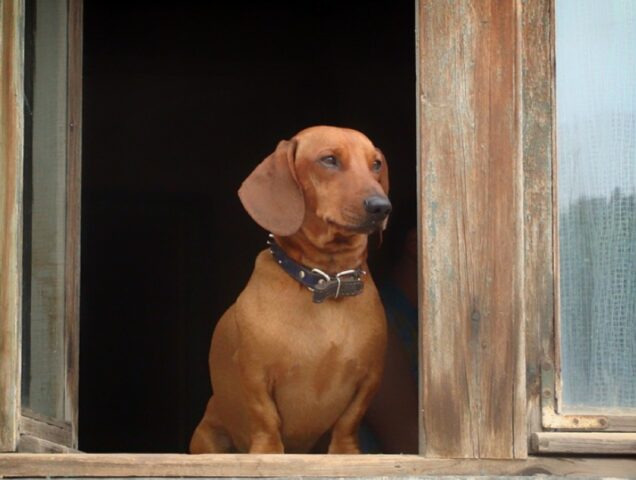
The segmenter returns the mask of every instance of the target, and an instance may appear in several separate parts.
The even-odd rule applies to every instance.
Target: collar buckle
[[[362,292],[364,285],[362,278],[367,272],[359,268],[346,270],[331,275],[317,268],[309,269],[289,258],[279,245],[275,241],[271,233],[268,243],[271,252],[275,260],[281,268],[293,278],[307,288],[313,295],[312,299],[314,303],[321,303],[328,298],[332,298],[336,299],[342,296],[351,296],[358,295]]]
[[[333,276],[331,276],[318,269],[313,269],[312,272],[320,276],[313,288],[308,287],[313,294],[313,301],[316,303],[322,303],[325,299],[330,298],[336,299],[342,296],[353,296],[361,293],[364,285],[362,280],[362,276],[367,273],[360,269],[347,270],[340,272]]]

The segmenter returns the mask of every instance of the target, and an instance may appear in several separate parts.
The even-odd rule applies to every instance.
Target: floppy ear
[[[288,236],[298,231],[304,218],[305,206],[302,192],[296,180],[294,161],[296,148],[296,140],[289,141],[283,140],[278,145],[275,151],[259,164],[255,169],[243,182],[238,192],[241,201],[248,214],[262,227],[278,236]]]

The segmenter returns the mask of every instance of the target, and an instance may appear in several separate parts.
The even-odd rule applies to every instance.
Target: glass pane
[[[66,165],[67,13],[66,0],[36,0],[27,4],[31,9],[27,15],[27,35],[32,43],[27,45],[26,62],[30,84],[25,87],[27,98],[25,106],[25,164],[25,183],[31,183],[24,188],[30,198],[25,200],[25,205],[31,205],[30,212],[25,210],[25,245],[31,246],[25,254],[25,295],[23,335],[23,369],[22,404],[37,413],[64,420],[65,364],[64,343],[65,291]]]
[[[563,403],[568,410],[593,409],[597,407],[636,407],[636,3],[632,0],[556,0],[556,73],[560,279],[560,305],[562,356]]]

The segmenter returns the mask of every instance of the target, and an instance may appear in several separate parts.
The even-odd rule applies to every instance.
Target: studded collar
[[[311,269],[300,264],[291,259],[276,242],[273,235],[271,233],[268,240],[269,249],[276,263],[289,275],[314,294],[312,298],[314,303],[321,303],[330,297],[335,299],[345,296],[352,296],[359,295],[363,290],[364,284],[362,279],[366,272],[360,268],[347,270],[331,275],[316,268]]]

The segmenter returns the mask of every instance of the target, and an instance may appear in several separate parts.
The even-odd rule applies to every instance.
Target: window
[[[620,378],[628,375],[631,332],[629,295],[605,296],[605,282],[594,282],[597,293],[581,295],[580,274],[567,271],[587,267],[572,260],[586,244],[601,251],[605,234],[612,234],[611,275],[587,274],[592,279],[610,278],[619,291],[633,289],[632,245],[627,236],[633,229],[633,131],[633,123],[614,113],[607,130],[595,129],[577,153],[565,140],[561,126],[559,84],[553,68],[555,40],[557,72],[561,65],[559,35],[561,7],[550,0],[452,2],[416,1],[418,155],[421,343],[420,455],[347,457],[230,455],[216,456],[69,453],[59,456],[24,453],[0,453],[0,476],[235,476],[485,474],[511,475],[543,473],[627,476],[636,470],[636,459],[612,456],[634,453],[635,437],[629,384]],[[35,285],[21,280],[32,278],[34,257],[22,264],[22,249],[29,246],[21,237],[23,213],[22,187],[28,188],[29,177],[22,178],[22,152],[36,141],[35,124],[30,144],[27,121],[22,122],[23,75],[29,72],[22,61],[24,4],[18,0],[4,0],[1,4],[0,187],[0,298],[0,450],[16,452],[27,425],[33,432],[57,428],[74,435],[72,409],[51,409],[48,400],[38,409],[58,418],[35,424],[20,411],[22,386],[29,403],[34,400],[28,372],[20,379],[21,318],[28,333],[33,313],[19,311]],[[607,145],[603,131],[610,132],[620,174],[601,171],[612,179],[601,202],[591,201],[577,218],[587,221],[599,202],[614,212],[598,238],[579,226],[569,227],[564,217],[581,193],[597,186],[580,181],[588,172],[576,162],[567,175],[567,159],[599,152]],[[579,378],[594,379],[590,364],[594,354],[591,334],[569,328],[584,325],[575,310],[589,300],[602,299],[616,315],[598,315],[605,338],[597,337],[599,346],[617,345],[596,357],[616,387],[605,387],[612,397],[589,398],[589,391],[577,392]],[[77,128],[80,96],[77,86],[68,90],[67,129],[61,129],[57,140],[67,136],[67,204],[78,208],[78,164],[71,160],[79,145],[73,129]],[[69,0],[67,76],[71,83],[81,58],[78,39],[81,2]],[[67,219],[76,218],[77,210],[66,209],[65,220],[54,223],[69,238],[77,238]],[[611,7],[598,14],[577,3],[577,15],[605,18],[617,12]],[[64,275],[66,285],[77,281],[66,276],[79,269],[64,249]],[[53,449],[44,436],[29,435],[41,449]],[[73,393],[67,386],[55,383],[58,399]],[[77,305],[64,299],[65,323]],[[633,30],[614,25],[610,33],[633,34]],[[633,86],[619,91],[633,103]],[[594,21],[583,33],[594,38]],[[564,202],[558,193],[574,192]],[[631,48],[634,40],[625,40],[621,46]],[[23,349],[28,360],[38,355]],[[626,9],[617,18],[630,18]],[[60,163],[47,167],[56,172]]]
[[[23,279],[21,410],[22,414],[20,449],[28,449],[27,443],[38,443],[37,438],[66,447],[76,446],[77,359],[76,354],[77,294],[76,287],[78,251],[77,225],[79,211],[76,197],[77,181],[74,163],[78,161],[73,138],[75,127],[69,129],[74,112],[69,112],[68,95],[78,95],[74,89],[78,80],[68,78],[75,73],[68,64],[69,6],[66,1],[33,1],[26,4],[25,107],[25,154],[23,241],[24,248]]]
[[[76,445],[77,399],[77,286],[79,262],[79,138],[80,76],[77,31],[78,6],[77,2],[33,0],[26,3],[24,13],[24,36],[12,45],[19,51],[24,50],[24,70],[19,72],[17,89],[25,103],[16,106],[23,116],[10,119],[23,127],[23,136],[16,146],[13,172],[23,173],[21,187],[15,192],[22,195],[22,217],[17,225],[21,248],[14,250],[11,260],[21,263],[14,266],[20,274],[13,278],[19,302],[7,320],[13,317],[15,330],[3,332],[8,340],[13,338],[13,354],[20,365],[3,364],[12,367],[5,390],[12,398],[6,405],[14,405],[5,424],[8,445],[21,451],[66,451]],[[6,15],[11,13],[10,3],[4,5]],[[3,34],[11,32],[4,23]],[[21,337],[20,349],[15,342]]]
[[[636,151],[632,137],[636,134],[635,111],[636,66],[633,54],[635,11],[631,3],[618,0],[604,3],[558,0],[555,9],[556,101],[556,157],[555,168],[556,188],[555,237],[557,281],[556,325],[554,329],[546,328],[546,336],[556,335],[553,355],[548,355],[542,371],[543,426],[560,430],[591,432],[632,432],[636,429],[636,279],[634,270],[636,231]],[[574,444],[591,440],[589,434],[560,435],[562,451],[567,451],[567,437]],[[606,440],[632,437],[606,433]]]
[[[618,0],[602,3],[561,0],[556,3],[556,81],[558,214],[559,244],[562,407],[564,411],[621,411],[636,413],[636,267],[636,114],[636,8],[632,2]]]

